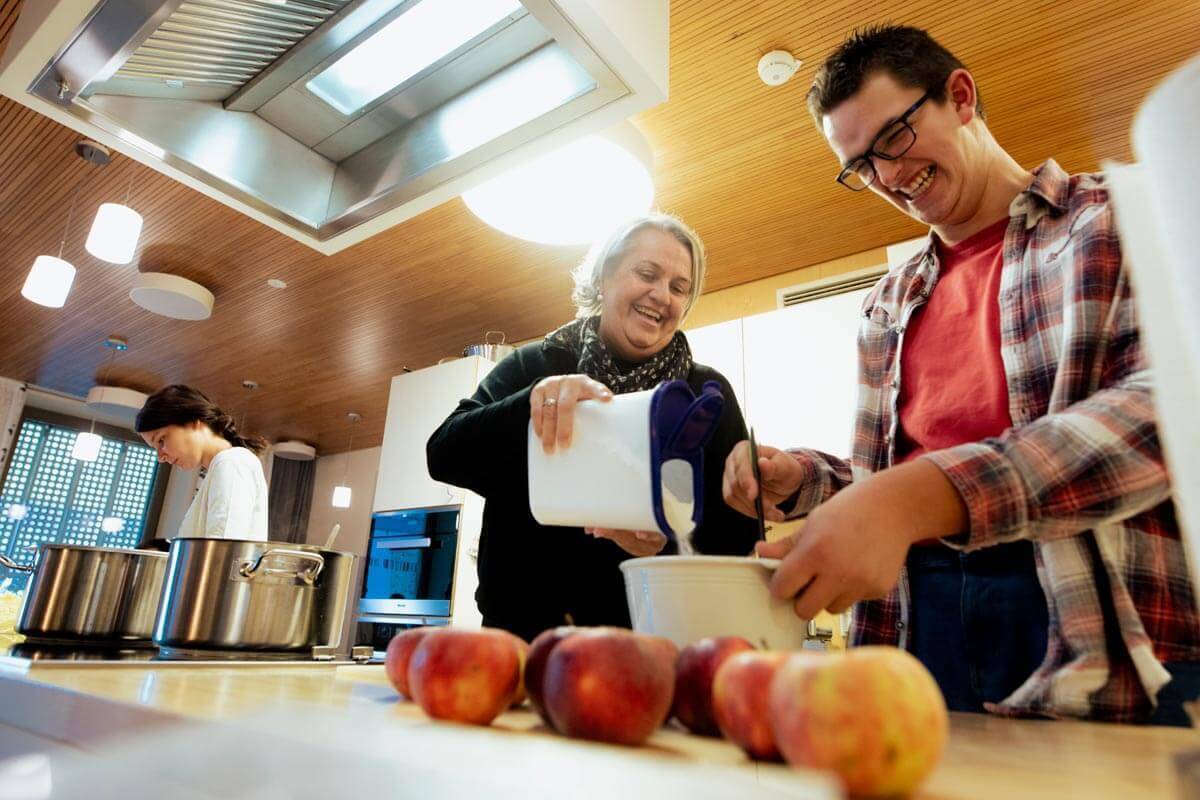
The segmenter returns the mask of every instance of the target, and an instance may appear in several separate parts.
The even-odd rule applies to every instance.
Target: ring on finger
[[[543,407],[553,407],[558,404],[558,400],[555,398],[548,398],[543,399]]]

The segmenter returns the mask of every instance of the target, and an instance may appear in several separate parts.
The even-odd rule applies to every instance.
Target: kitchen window
[[[155,451],[119,429],[105,429],[99,456],[94,462],[80,462],[71,455],[77,432],[88,429],[79,421],[46,413],[47,420],[28,415],[23,418],[0,493],[0,552],[19,563],[31,562],[36,545],[48,543],[125,548],[137,547],[149,527],[151,533],[161,504],[159,468]],[[29,576],[6,572],[20,590]]]

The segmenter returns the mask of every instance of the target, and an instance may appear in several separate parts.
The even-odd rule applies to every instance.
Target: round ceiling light
[[[316,451],[314,446],[295,440],[288,440],[276,443],[272,447],[271,452],[277,457],[293,460],[306,461],[313,460],[316,456]]]
[[[489,225],[517,238],[553,245],[590,244],[624,221],[649,210],[654,198],[652,153],[644,138],[630,123],[624,122],[604,132],[587,136],[517,166],[465,192],[462,198],[470,210]]]
[[[93,413],[111,415],[132,420],[141,409],[147,399],[147,395],[139,391],[117,386],[96,385],[91,388],[86,397],[86,403]]]
[[[162,273],[139,273],[130,292],[130,298],[138,305],[154,313],[180,320],[204,320],[211,315],[215,297],[208,289],[197,283],[178,276]]]

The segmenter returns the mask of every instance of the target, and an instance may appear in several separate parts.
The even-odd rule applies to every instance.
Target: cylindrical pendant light
[[[85,244],[86,250],[99,259],[115,264],[129,264],[133,259],[143,223],[142,216],[127,206],[114,203],[102,203],[98,210]]]
[[[69,233],[75,205],[82,186],[89,176],[85,176],[77,181],[72,193],[65,224],[57,256],[41,255],[37,257],[23,286],[21,293],[26,299],[47,307],[60,308],[64,305],[74,280],[76,270],[74,266],[62,258],[66,239]],[[85,152],[92,152],[83,148],[84,141],[76,144],[75,151],[86,159]],[[101,165],[107,161],[96,161]]]
[[[80,431],[76,437],[72,451],[72,457],[78,460],[86,462],[94,462],[98,457],[103,441],[102,437],[92,432]]]
[[[351,504],[352,491],[351,487],[344,485],[339,485],[334,488],[332,499],[332,506],[339,508],[348,508]]]
[[[348,412],[347,417],[351,426],[342,485],[335,486],[332,497],[331,506],[339,508],[348,508],[351,504],[352,490],[348,483],[348,473],[353,440],[353,425],[361,419],[361,415],[355,412]]]
[[[64,304],[72,285],[76,270],[70,263],[58,257],[40,254],[36,259],[20,293],[27,299],[44,306],[54,308],[61,308]]]

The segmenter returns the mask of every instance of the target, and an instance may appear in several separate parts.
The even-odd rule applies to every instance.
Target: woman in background
[[[590,252],[575,274],[576,319],[503,359],[430,438],[427,448],[429,471],[434,478],[472,490],[486,498],[478,555],[479,586],[476,597],[485,625],[504,628],[528,640],[548,628],[568,622],[581,625],[631,625],[619,563],[629,558],[676,551],[660,532],[605,530],[541,526],[531,516],[528,491],[527,431],[531,422],[546,451],[570,445],[575,406],[580,401],[605,402],[616,394],[652,389],[664,381],[685,380],[698,394],[706,381],[718,381],[725,400],[723,415],[704,452],[704,517],[690,539],[699,553],[747,555],[755,544],[756,525],[724,504],[721,493],[722,464],[735,443],[747,437],[744,420],[729,382],[714,369],[693,362],[689,345],[679,326],[701,291],[706,267],[703,246],[696,234],[674,216],[653,213],[626,224]]]
[[[260,437],[239,434],[232,418],[200,392],[185,385],[169,385],[150,396],[137,416],[135,429],[156,452],[160,461],[187,471],[199,468],[201,484],[181,523],[178,536],[267,541],[268,490],[261,462],[257,455],[268,443]]]

